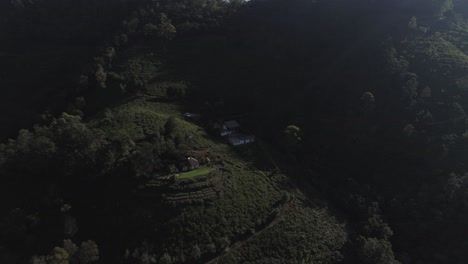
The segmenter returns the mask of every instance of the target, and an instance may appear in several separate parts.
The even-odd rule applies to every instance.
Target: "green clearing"
[[[201,168],[194,170],[178,174],[177,178],[182,179],[192,178],[194,177],[201,176],[209,174],[212,170],[211,168],[210,168],[205,167]]]

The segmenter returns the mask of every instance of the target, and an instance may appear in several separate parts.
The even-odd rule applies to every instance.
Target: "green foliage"
[[[109,47],[105,48],[105,49],[103,54],[106,59],[109,63],[112,62],[113,59],[116,55],[116,51],[114,47]]]
[[[301,131],[299,127],[292,125],[288,125],[284,131],[285,137],[286,135],[288,142],[289,140],[292,144],[296,144],[298,143],[302,140],[301,135]]]
[[[417,90],[419,83],[417,79],[417,75],[413,73],[407,73],[404,77],[404,83],[402,89],[402,96],[404,100],[410,101],[414,99],[417,95]]]
[[[412,30],[413,30],[417,29],[418,25],[417,24],[417,18],[413,16],[408,23],[408,28]]]
[[[143,30],[143,34],[146,36],[156,36],[158,33],[158,26],[157,26],[153,24],[149,23],[145,25],[144,24]]]
[[[144,91],[147,86],[159,75],[160,67],[160,63],[158,60],[154,60],[155,55],[146,54],[125,59],[126,54],[124,54],[120,61],[118,69],[118,73],[122,78],[123,83],[128,87],[128,92],[132,93],[136,93]]]
[[[156,27],[157,31],[157,35],[166,42],[170,40],[175,36],[176,32],[176,28],[172,25],[171,20],[169,20],[166,14],[162,13],[160,14],[159,15],[159,22],[157,26]]]
[[[25,243],[38,244],[62,240],[64,222],[81,217],[89,224],[91,214],[103,229],[95,235],[110,248],[124,242],[117,235],[113,241],[107,235],[119,231],[135,249],[128,262],[192,263],[213,259],[230,263],[321,263],[352,262],[357,255],[359,263],[397,263],[389,239],[393,235],[394,247],[423,262],[466,263],[466,249],[464,219],[468,216],[466,190],[466,97],[468,57],[468,26],[457,10],[462,1],[439,0],[427,1],[304,1],[238,1],[204,0],[146,1],[137,7],[131,1],[79,2],[44,0],[31,2],[15,1],[15,10],[6,13],[0,3],[1,28],[13,50],[22,54],[6,60],[2,82],[7,87],[33,87],[20,93],[22,105],[9,104],[5,116],[15,109],[37,108],[27,102],[39,94],[48,95],[69,85],[61,79],[73,79],[77,84],[53,100],[69,106],[67,112],[85,117],[63,114],[29,130],[20,130],[17,138],[0,145],[0,171],[5,183],[1,193],[12,192],[1,199],[10,207],[30,207],[50,217],[61,230],[50,230],[50,238]],[[258,161],[254,150],[237,153],[209,137],[201,127],[183,120],[181,112],[202,109],[206,123],[239,113],[246,128],[273,145],[288,150],[272,156]],[[221,167],[222,175],[187,180],[184,187],[155,188],[144,196],[135,187],[168,174],[177,160],[201,149],[209,149],[211,165]],[[63,249],[57,247],[50,255],[33,258],[34,263],[92,263],[98,260],[99,251],[93,242],[83,242],[79,248],[69,240],[64,240]],[[25,213],[10,212],[1,223],[0,250],[21,251],[32,227]],[[88,43],[87,37],[104,34],[112,43],[102,41],[96,61],[88,66],[72,56],[90,58],[90,54],[73,50],[59,52],[41,51],[37,41],[23,47],[29,38],[62,43]],[[332,210],[312,206],[293,197],[298,193],[283,190],[292,183],[274,180],[284,177],[258,170],[256,166],[277,171],[285,169],[299,188],[308,189],[308,183],[319,189],[307,194],[328,201]],[[60,196],[66,196],[79,211],[77,216],[53,216]],[[111,10],[128,14],[120,28],[108,26],[106,14]],[[375,200],[386,206],[383,213],[367,203]],[[210,169],[204,168],[180,176],[191,178]],[[333,217],[335,211],[350,223],[346,227]],[[52,78],[41,78],[51,68],[50,64],[64,71],[51,71]],[[30,255],[37,249],[30,245],[23,250]],[[349,176],[357,178],[354,185],[345,184]],[[87,68],[72,78],[71,70]],[[97,92],[89,90],[95,87],[108,87]],[[9,76],[12,68],[19,68],[17,74]],[[94,116],[95,110],[108,108]],[[192,82],[200,88],[192,91]],[[48,90],[48,85],[61,88]],[[169,199],[185,201],[170,203]],[[357,205],[349,206],[352,198]],[[64,57],[63,61],[49,58]],[[420,237],[435,238],[422,241]]]
[[[451,0],[432,0],[432,4],[435,12],[436,14],[441,15],[447,12],[448,11],[453,9],[453,1]]]
[[[162,257],[160,258],[159,262],[162,264],[171,264],[173,263],[172,260],[171,256],[167,253],[164,253]]]
[[[378,214],[373,214],[367,221],[363,228],[363,234],[367,237],[375,237],[375,238],[388,240],[393,234],[393,232],[390,228],[387,223],[384,222]]]
[[[201,251],[198,245],[194,245],[192,249],[192,251],[190,257],[194,260],[196,261],[197,260],[201,257]]]
[[[457,102],[453,102],[450,109],[450,116],[456,119],[459,118],[464,118],[466,115],[464,110],[462,106]]]
[[[391,243],[386,240],[379,239],[375,238],[365,238],[361,237],[360,242],[361,244],[358,252],[359,256],[360,263],[373,264],[396,264],[401,262],[396,261],[394,257],[393,252],[391,248]]]
[[[174,22],[175,27],[182,32],[215,28],[219,27],[223,19],[236,11],[243,4],[243,0],[228,1],[216,0],[183,0],[175,2],[165,0],[163,5],[166,13]]]
[[[56,246],[46,258],[46,263],[49,264],[67,264],[69,263],[68,258],[69,256],[66,250],[62,248]]]
[[[78,258],[80,262],[80,264],[91,264],[97,262],[99,259],[99,251],[97,246],[95,242],[90,240],[81,243],[80,248],[78,253]]]
[[[177,177],[181,179],[185,179],[192,178],[200,176],[203,176],[208,174],[212,172],[213,171],[209,168],[204,167],[202,168],[201,168],[187,172],[179,174]]]
[[[99,259],[99,251],[97,246],[95,242],[90,240],[81,243],[80,247],[78,247],[70,240],[68,239],[63,241],[63,247],[56,247],[46,256],[34,256],[30,261],[31,264],[69,264],[67,263],[76,264],[92,264],[96,263]]]
[[[375,103],[375,98],[373,94],[369,92],[366,92],[362,94],[360,99],[366,104],[371,104]]]
[[[435,76],[436,73],[438,77],[448,81],[449,78],[459,78],[466,67],[468,60],[468,56],[453,43],[448,41],[440,34],[435,34],[429,37],[418,37],[413,41],[409,43],[408,48],[412,55],[411,59],[414,63],[415,69],[420,72],[423,76],[429,80],[432,80]],[[436,84],[441,83],[438,80]]]
[[[99,87],[104,88],[106,88],[106,83],[107,75],[104,70],[103,66],[100,64],[97,65],[97,71],[96,69],[95,75],[96,81]]]
[[[298,263],[336,263],[342,260],[343,256],[339,253],[341,249],[346,241],[345,233],[342,226],[325,211],[317,208],[302,208],[301,212],[289,212],[285,215],[285,219],[260,234],[249,241],[239,249],[229,253],[236,261],[233,263],[283,263],[287,262]]]
[[[70,239],[67,239],[63,241],[63,247],[67,252],[70,258],[74,258],[76,253],[77,253],[79,249]]]
[[[46,261],[45,256],[33,256],[30,261],[31,264],[49,264]]]

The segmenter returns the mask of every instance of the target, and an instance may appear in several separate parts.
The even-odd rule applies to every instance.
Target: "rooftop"
[[[229,121],[224,122],[224,125],[229,129],[235,129],[240,127],[239,123],[237,121],[233,120]]]

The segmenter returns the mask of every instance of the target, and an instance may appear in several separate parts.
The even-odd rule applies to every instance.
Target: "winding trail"
[[[234,243],[227,247],[221,252],[205,263],[214,264],[219,263],[232,251],[238,250],[246,243],[252,240],[261,234],[267,231],[282,221],[287,214],[288,209],[290,209],[293,202],[296,198],[292,198],[287,202],[279,208],[279,211],[274,219],[271,220],[270,223],[250,236],[244,239],[242,239]]]

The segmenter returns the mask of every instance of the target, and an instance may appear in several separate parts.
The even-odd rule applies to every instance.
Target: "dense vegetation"
[[[136,0],[132,1],[102,0],[17,0],[0,3],[0,86],[4,87],[0,100],[2,127],[0,134],[0,263],[64,263],[467,263],[468,252],[466,220],[468,216],[468,120],[464,109],[468,106],[468,2],[461,0],[396,0],[392,1],[342,0],[319,1],[297,0]],[[218,135],[219,122],[235,119],[258,139],[255,144],[231,147]],[[182,163],[188,157],[196,157],[202,168],[185,173]],[[184,117],[184,111],[199,114],[197,120]]]

